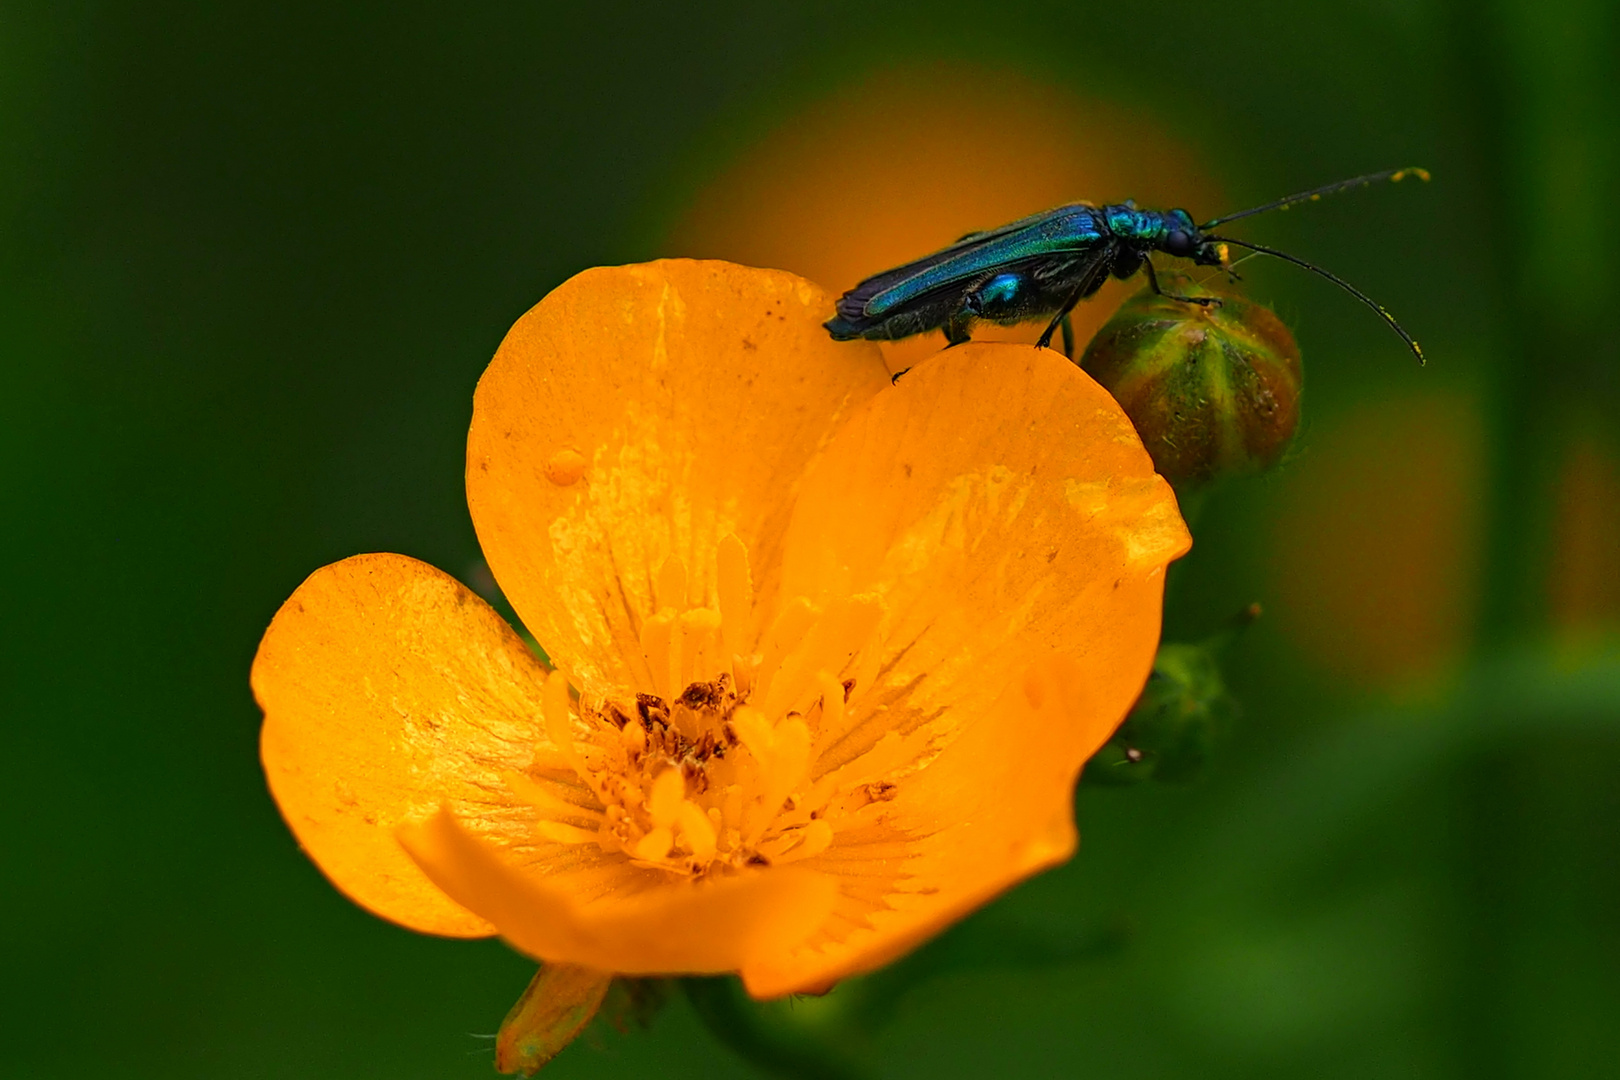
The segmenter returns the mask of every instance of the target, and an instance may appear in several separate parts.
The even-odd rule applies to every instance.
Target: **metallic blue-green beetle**
[[[1048,315],[1052,318],[1037,343],[1045,348],[1060,325],[1067,331],[1066,316],[1078,302],[1094,294],[1110,275],[1124,279],[1144,270],[1153,291],[1160,292],[1151,257],[1154,252],[1190,260],[1196,264],[1230,269],[1228,244],[1284,259],[1331,280],[1377,312],[1423,361],[1417,344],[1387,311],[1359,290],[1324,269],[1274,249],[1208,232],[1215,226],[1255,214],[1287,207],[1352,187],[1413,175],[1428,180],[1425,170],[1410,168],[1363,175],[1199,224],[1184,210],[1144,210],[1132,202],[1102,206],[1075,202],[984,232],[971,233],[940,251],[864,280],[837,301],[835,317],[823,324],[835,340],[896,340],[942,328],[950,345],[965,343],[976,320],[1008,325]],[[1219,303],[1211,298],[1172,297],[1195,304]]]

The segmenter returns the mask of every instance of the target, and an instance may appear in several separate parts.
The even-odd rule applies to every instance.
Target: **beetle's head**
[[[1208,240],[1185,210],[1177,209],[1169,212],[1166,223],[1167,232],[1158,246],[1165,253],[1174,257],[1187,258],[1199,265],[1225,267],[1229,265],[1229,257],[1226,246],[1222,243]]]

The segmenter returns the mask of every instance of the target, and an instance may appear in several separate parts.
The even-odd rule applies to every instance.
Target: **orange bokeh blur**
[[[1468,394],[1452,391],[1424,391],[1360,404],[1310,432],[1307,451],[1281,475],[1282,503],[1274,524],[1268,565],[1277,601],[1271,608],[1288,638],[1314,667],[1377,689],[1416,689],[1444,674],[1468,647],[1477,604],[1482,531],[1483,431],[1477,402]]]
[[[1150,207],[1185,206],[1199,219],[1228,208],[1200,156],[1148,116],[1035,81],[1023,74],[979,66],[942,64],[889,69],[866,78],[792,116],[713,179],[675,223],[664,248],[668,254],[718,258],[796,272],[838,294],[875,273],[948,245],[966,232],[993,227],[1070,201],[1117,202],[1130,198]],[[1112,282],[1073,313],[1077,341],[1082,347],[1140,281]],[[892,371],[902,369],[940,349],[945,340],[938,332],[883,347]],[[1044,326],[1034,323],[1010,328],[976,327],[975,340],[1034,341]]]
[[[1620,456],[1612,439],[1590,431],[1579,434],[1568,448],[1558,474],[1553,515],[1552,554],[1547,580],[1549,611],[1554,628],[1565,638],[1584,639],[1620,629]]]

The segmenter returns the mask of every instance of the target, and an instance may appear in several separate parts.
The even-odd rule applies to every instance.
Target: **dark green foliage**
[[[664,255],[666,221],[734,150],[832,88],[891,65],[968,64],[1045,79],[1178,134],[1241,206],[1376,162],[1423,161],[1437,176],[1430,187],[1267,220],[1267,239],[1339,271],[1422,328],[1429,368],[1392,361],[1387,330],[1313,277],[1245,263],[1243,289],[1279,312],[1312,360],[1310,408],[1295,452],[1309,462],[1312,421],[1421,386],[1467,394],[1486,411],[1488,519],[1467,670],[1397,709],[1374,687],[1323,674],[1276,625],[1261,623],[1222,663],[1244,712],[1200,784],[1080,790],[1081,854],[994,904],[1024,937],[960,947],[1009,964],[942,969],[896,996],[862,1061],[878,1076],[1438,1080],[1604,1076],[1620,1058],[1620,753],[1613,662],[1527,652],[1543,638],[1548,474],[1572,413],[1619,416],[1609,310],[1620,270],[1602,225],[1620,199],[1614,5],[1570,0],[1311,4],[1242,0],[1206,11],[1160,2],[623,3],[459,6],[391,4],[6,3],[0,17],[0,792],[7,879],[0,889],[0,1076],[342,1080],[491,1077],[491,1034],[534,970],[504,946],[414,936],[356,909],[299,852],[264,789],[247,665],[274,609],[317,566],[362,551],[402,551],[468,578],[480,554],[464,508],[464,447],[473,385],[512,319],[579,268]],[[1165,616],[1169,638],[1187,641],[1251,597],[1271,602],[1275,488],[1269,477],[1213,501]],[[544,1076],[733,1080],[761,1074],[711,1037],[684,993],[645,1031],[587,1033]],[[1135,928],[1122,947],[1061,965],[1023,961],[1123,922]],[[1146,36],[1100,48],[1097,27],[1135,28]],[[876,117],[850,139],[877,140],[905,118]],[[939,154],[956,153],[974,133],[939,129]]]

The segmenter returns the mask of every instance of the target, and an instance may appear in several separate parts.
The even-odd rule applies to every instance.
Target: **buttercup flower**
[[[1157,646],[1164,567],[1190,543],[1173,498],[1114,400],[1058,353],[1012,344],[967,345],[932,357],[893,386],[875,346],[832,343],[821,328],[832,300],[796,276],[720,263],[675,261],[587,271],[561,286],[515,324],[477,388],[466,475],[471,514],[493,574],[556,668],[549,670],[485,602],[439,570],[398,554],[360,555],[315,572],[277,613],[254,662],[252,685],[265,714],[261,752],[273,795],[304,848],[340,890],[371,911],[419,931],[468,938],[498,933],[529,956],[606,973],[739,973],[755,997],[817,990],[888,961],[1020,879],[1069,857],[1076,845],[1070,794],[1083,761],[1110,735],[1142,687]]]

